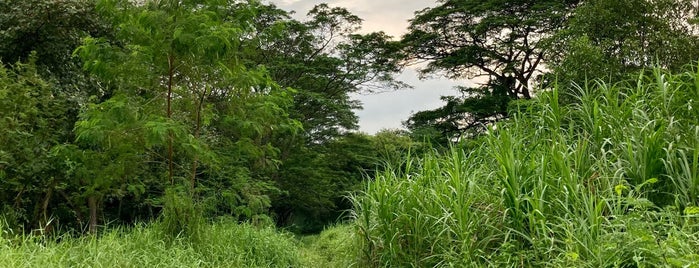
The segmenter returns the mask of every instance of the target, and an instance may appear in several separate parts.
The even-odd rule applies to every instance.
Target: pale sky
[[[382,129],[389,129],[402,128],[401,123],[409,118],[412,113],[439,107],[444,104],[439,97],[443,95],[455,95],[454,85],[463,85],[465,81],[451,81],[447,79],[436,79],[418,80],[415,69],[406,69],[398,78],[402,81],[411,84],[414,88],[369,95],[354,95],[353,97],[361,101],[364,109],[356,112],[359,117],[360,131],[373,134]],[[295,18],[301,20],[305,19],[305,15],[314,5],[325,2],[332,7],[343,7],[364,20],[362,32],[383,31],[392,36],[398,38],[405,32],[408,25],[408,20],[412,18],[415,11],[421,10],[427,7],[437,6],[436,0],[298,0],[268,0],[280,8],[290,11],[296,11]]]

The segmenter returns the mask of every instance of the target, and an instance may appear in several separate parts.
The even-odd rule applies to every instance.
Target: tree
[[[242,44],[251,34],[249,15],[254,12],[254,8],[244,8],[233,14],[229,14],[229,7],[237,2],[212,0],[203,2],[177,1],[149,1],[139,6],[126,1],[101,1],[97,7],[108,15],[116,31],[116,40],[88,39],[76,53],[85,61],[85,67],[104,81],[106,90],[114,94],[106,101],[89,107],[77,126],[79,142],[83,137],[89,137],[82,148],[86,152],[105,154],[111,157],[145,154],[148,160],[130,168],[146,170],[151,174],[166,174],[159,183],[150,182],[162,193],[167,186],[187,185],[189,198],[197,199],[197,192],[215,195],[226,189],[213,189],[207,186],[215,185],[222,180],[237,180],[239,175],[274,167],[276,149],[271,141],[272,130],[291,135],[299,125],[287,116],[286,107],[292,93],[272,81],[263,67],[248,68],[242,64]],[[228,183],[239,196],[230,206],[248,202],[245,192],[253,184],[246,179],[263,181],[263,177],[248,176],[239,183]],[[133,120],[105,120],[114,105],[131,107],[139,112]],[[112,146],[112,140],[118,140],[131,146]],[[201,192],[196,190],[199,183],[205,184]],[[251,217],[250,213],[240,213],[236,216]],[[119,165],[129,165],[131,161],[120,161]],[[218,165],[220,159],[230,161]],[[200,196],[205,200],[212,196]],[[222,175],[237,175],[231,178]]]
[[[98,224],[98,211],[100,203],[107,197],[123,198],[126,194],[139,195],[145,192],[144,185],[148,176],[142,166],[150,160],[145,148],[151,145],[148,138],[148,133],[142,124],[143,118],[139,115],[145,112],[133,99],[119,94],[100,104],[92,104],[81,114],[80,119],[76,124],[76,143],[60,145],[54,148],[54,153],[63,163],[58,166],[63,168],[67,178],[67,187],[73,191],[65,197],[72,203],[87,202],[89,214],[88,230],[92,233],[96,233]]]
[[[63,1],[31,0],[24,1],[8,0],[1,0],[0,5],[0,25],[3,25],[0,37],[0,57],[5,64],[28,60],[32,52],[36,53],[35,61],[38,66],[45,69],[40,72],[46,71],[64,79],[71,72],[79,70],[79,61],[71,59],[71,53],[80,43],[83,37],[91,35],[95,36],[107,34],[108,30],[95,11],[94,2],[77,0]]]
[[[344,9],[320,5],[313,10],[307,22],[292,21],[286,12],[254,1],[179,1],[175,0],[147,1],[105,0],[92,2],[34,0],[16,3],[0,1],[0,23],[12,26],[0,29],[0,57],[32,62],[3,65],[0,81],[0,128],[0,199],[5,213],[17,214],[18,221],[31,228],[44,227],[52,218],[68,228],[87,229],[94,234],[101,222],[129,223],[182,212],[213,217],[231,215],[238,220],[267,221],[270,213],[285,223],[284,213],[312,215],[313,229],[335,219],[348,206],[343,197],[364,179],[363,173],[375,167],[376,156],[370,136],[347,133],[358,126],[353,110],[361,105],[349,97],[350,93],[373,91],[380,86],[401,86],[390,76],[401,68],[390,56],[397,48],[384,33],[356,34],[361,20]],[[178,204],[189,204],[179,211]]]
[[[0,64],[0,203],[4,204],[3,211],[15,214],[16,224],[38,228],[46,227],[51,217],[50,210],[51,201],[63,178],[61,170],[57,166],[57,161],[50,152],[66,135],[63,128],[57,127],[67,121],[65,111],[69,108],[62,96],[52,94],[52,86],[38,74],[34,60],[31,57],[28,64],[17,63],[7,68]]]
[[[253,18],[255,29],[253,37],[249,42],[243,42],[247,67],[263,65],[269,70],[270,76],[282,86],[291,87],[296,90],[292,105],[288,110],[290,117],[299,121],[304,129],[298,136],[281,133],[275,136],[275,143],[280,150],[280,167],[271,174],[281,191],[272,197],[272,208],[280,226],[295,224],[300,231],[317,231],[325,224],[336,220],[343,209],[343,196],[363,179],[361,166],[366,166],[367,159],[330,157],[340,155],[364,154],[352,150],[360,150],[362,146],[336,146],[354,136],[346,132],[357,129],[357,117],[353,110],[361,108],[361,104],[349,97],[352,93],[373,91],[379,88],[396,88],[404,86],[393,79],[392,75],[400,70],[398,62],[390,56],[398,47],[383,33],[357,34],[362,20],[345,9],[321,4],[309,11],[307,21],[292,20],[287,13],[271,5],[255,6],[257,12]],[[353,166],[340,173],[336,170],[338,166]]]
[[[68,102],[72,102],[72,109],[67,111],[71,115],[70,121],[60,125],[69,132],[77,118],[78,107],[84,103],[90,95],[100,98],[106,92],[100,92],[94,80],[82,69],[82,65],[79,59],[72,57],[72,53],[81,43],[83,38],[90,36],[110,38],[113,34],[112,30],[95,9],[95,1],[71,0],[63,1],[41,0],[20,1],[16,0],[0,0],[0,47],[0,59],[6,64],[28,61],[33,52],[35,64],[40,75],[50,82],[54,94],[64,96]]]
[[[357,118],[352,110],[361,108],[361,104],[349,98],[351,93],[368,92],[381,88],[400,88],[406,86],[394,79],[393,74],[400,72],[400,67],[391,55],[398,48],[389,41],[390,37],[381,32],[362,34],[357,33],[361,26],[361,19],[344,8],[331,7],[326,4],[319,4],[308,12],[308,20],[303,22],[290,19],[287,13],[272,6],[259,6],[259,15],[255,18],[256,38],[244,44],[250,54],[247,58],[249,66],[265,65],[269,71],[271,77],[281,85],[298,89],[290,115],[302,123],[307,138],[304,142],[321,143],[338,136],[344,131],[357,129]]]
[[[282,168],[285,180],[279,180],[280,189],[287,192],[273,204],[281,225],[289,227],[298,232],[307,233],[321,231],[328,223],[346,220],[348,216],[347,212],[353,208],[347,196],[351,194],[358,194],[365,186],[366,179],[371,177],[385,168],[392,168],[397,170],[405,167],[406,154],[419,155],[422,149],[422,144],[412,141],[406,132],[384,130],[373,136],[361,133],[348,133],[318,146],[310,147],[298,147],[299,152],[294,152],[294,157],[283,163]],[[304,178],[306,183],[298,183]]]
[[[695,1],[687,0],[665,0],[661,1],[635,0],[610,1],[606,0],[588,0],[578,7],[564,29],[560,30],[552,40],[553,48],[550,52],[550,65],[554,71],[555,78],[563,83],[576,82],[581,83],[587,80],[598,78],[617,80],[630,73],[654,66],[676,71],[699,57],[699,40],[696,35],[695,17],[696,13]]]
[[[31,228],[48,227],[47,222],[54,222],[80,215],[78,207],[70,202],[57,202],[56,200],[66,201],[65,173],[60,170],[60,161],[56,162],[51,153],[55,147],[65,143],[70,143],[74,138],[73,127],[78,118],[79,109],[86,102],[89,95],[101,96],[102,92],[97,91],[93,80],[82,71],[80,61],[71,57],[71,53],[80,43],[83,38],[89,36],[107,36],[110,32],[94,8],[94,2],[77,0],[61,1],[30,0],[26,1],[0,0],[0,57],[2,64],[15,72],[18,81],[25,80],[29,77],[35,82],[27,84],[31,98],[37,101],[38,115],[32,119],[26,117],[16,122],[20,125],[34,125],[28,133],[35,133],[29,136],[42,137],[33,143],[24,143],[25,151],[43,152],[45,155],[30,157],[25,163],[32,166],[21,174],[10,175],[22,183],[4,188],[14,192],[15,202],[8,202],[16,212],[24,212],[19,223]],[[29,155],[22,156],[18,150],[10,153],[11,158],[20,159]],[[22,169],[23,164],[15,163],[7,166],[9,170]],[[39,127],[38,122],[50,122],[50,124]],[[63,222],[62,226],[74,226],[68,222]],[[17,96],[8,97],[11,103]]]
[[[457,139],[468,131],[481,129],[491,122],[507,117],[506,105],[509,101],[521,98],[528,99],[532,97],[534,80],[541,71],[546,49],[544,41],[558,29],[579,1],[573,0],[504,1],[500,0],[479,1],[473,0],[443,0],[439,6],[417,12],[409,27],[409,33],[403,36],[404,53],[403,58],[411,62],[428,61],[427,67],[421,70],[421,74],[442,74],[449,78],[485,79],[485,83],[480,87],[472,88],[460,88],[464,95],[461,99],[448,99],[450,109],[419,114],[409,120],[406,124],[412,130],[432,125],[449,139]],[[448,127],[437,125],[447,122]],[[456,120],[447,118],[453,116]]]

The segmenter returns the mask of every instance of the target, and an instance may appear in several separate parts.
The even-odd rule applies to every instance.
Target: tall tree
[[[397,48],[384,33],[356,34],[361,20],[344,9],[320,5],[302,22],[290,19],[285,11],[254,1],[179,1],[175,0],[147,1],[108,0],[98,1],[0,1],[2,27],[0,57],[24,61],[32,58],[33,64],[7,64],[0,81],[1,123],[0,141],[0,196],[6,213],[14,211],[35,229],[53,218],[61,221],[61,226],[86,227],[93,233],[102,221],[122,223],[156,217],[165,203],[182,197],[199,202],[202,213],[210,216],[231,215],[242,220],[264,219],[271,207],[282,223],[286,214],[307,215],[316,229],[335,219],[348,204],[342,197],[362,181],[362,173],[374,167],[376,155],[369,136],[346,133],[358,126],[353,110],[361,105],[349,97],[351,93],[371,91],[384,86],[401,86],[390,76],[400,68],[390,56]],[[177,194],[161,195],[174,184]],[[36,49],[34,58],[27,54]]]
[[[664,0],[660,1],[640,0],[588,0],[576,9],[565,28],[558,32],[552,40],[552,49],[549,56],[549,62],[558,80],[565,83],[572,82],[582,83],[587,79],[602,78],[616,80],[627,74],[653,66],[661,67],[676,71],[699,57],[699,40],[697,36],[696,15],[696,0]]]
[[[10,159],[26,159],[23,164],[15,163],[4,167],[13,179],[4,182],[10,183],[1,187],[14,197],[14,201],[2,202],[10,205],[15,212],[22,212],[20,223],[32,228],[45,227],[50,218],[54,222],[73,217],[72,213],[81,216],[77,205],[65,202],[68,195],[64,183],[67,179],[50,152],[59,144],[70,143],[74,138],[73,127],[78,117],[80,107],[84,105],[90,95],[100,98],[102,93],[95,88],[96,81],[91,79],[81,68],[80,60],[71,58],[71,53],[80,43],[83,38],[89,36],[108,36],[110,31],[94,8],[94,2],[78,0],[57,1],[37,0],[20,1],[12,0],[1,0],[0,5],[0,59],[9,70],[10,77],[14,77],[19,81],[34,81],[25,84],[28,89],[25,101],[19,101],[13,94],[23,94],[16,91],[20,87],[12,86],[4,89],[15,93],[3,97],[8,104],[17,103],[3,107],[16,107],[30,99],[37,102],[35,108],[26,107],[22,108],[36,111],[35,116],[18,118],[7,114],[9,118],[16,118],[18,126],[33,126],[21,132],[29,134],[23,138],[36,137],[35,142],[23,143],[24,149],[20,151],[8,150]],[[60,223],[64,226],[73,226],[70,221]],[[32,167],[27,169],[21,167],[26,164]],[[7,142],[7,146],[20,144]],[[39,154],[32,156],[21,152]],[[11,133],[13,128],[3,129]],[[22,170],[21,174],[14,172]],[[53,211],[64,211],[59,213]]]
[[[34,228],[45,227],[51,217],[49,204],[56,193],[58,185],[63,179],[62,173],[51,153],[52,148],[61,142],[65,135],[64,130],[58,127],[66,120],[65,110],[69,109],[61,96],[53,95],[51,85],[39,75],[32,59],[28,64],[18,63],[7,68],[0,64],[0,201],[3,205],[2,211],[15,215],[16,224],[23,224]]]
[[[78,0],[60,1],[34,0],[21,1],[13,0],[1,0],[0,5],[0,22],[2,34],[0,36],[0,57],[5,64],[9,64],[19,61],[26,61],[32,52],[36,53],[36,64],[47,71],[56,74],[60,77],[67,76],[66,72],[74,72],[79,65],[79,61],[71,58],[71,52],[79,45],[83,37],[91,35],[105,35],[108,30],[95,11],[94,6],[95,2]]]
[[[411,62],[428,61],[427,67],[421,70],[423,75],[434,74],[442,74],[449,78],[466,78],[484,81],[482,86],[474,88],[462,87],[463,98],[449,100],[452,109],[418,114],[410,119],[406,124],[410,129],[429,127],[433,128],[449,139],[457,139],[468,131],[481,129],[484,125],[507,116],[507,104],[510,100],[532,98],[533,80],[541,70],[545,51],[544,40],[561,27],[563,22],[579,1],[575,0],[539,0],[535,1],[525,0],[512,1],[492,0],[485,1],[475,0],[442,0],[440,5],[417,12],[409,27],[409,33],[403,36],[404,58]],[[450,123],[440,125],[443,121]]]
[[[271,143],[269,131],[276,128],[282,132],[296,127],[295,121],[289,119],[284,105],[292,96],[271,80],[263,67],[248,68],[242,64],[241,43],[250,36],[251,31],[248,13],[254,13],[254,9],[242,9],[231,19],[228,7],[238,3],[233,1],[174,1],[148,1],[142,5],[135,5],[127,1],[101,1],[98,7],[110,15],[117,30],[115,41],[89,38],[77,52],[84,60],[87,68],[103,79],[114,94],[109,100],[91,107],[78,124],[78,140],[84,138],[88,146],[83,148],[90,152],[112,154],[116,148],[109,144],[112,140],[142,132],[144,138],[119,139],[126,143],[136,143],[119,154],[147,154],[151,160],[133,168],[152,169],[153,173],[166,175],[159,185],[187,185],[189,196],[195,196],[197,183],[202,176],[212,180],[233,179],[219,176],[233,167],[245,171],[266,168],[274,158],[275,149]],[[133,107],[139,111],[134,120],[104,120],[102,113],[109,113],[113,105]],[[224,158],[230,162],[218,167],[218,156],[238,155]],[[242,191],[251,184],[244,182],[233,191]],[[121,161],[122,166],[130,161]]]
[[[381,32],[365,34],[358,34],[362,20],[345,9],[321,4],[310,10],[306,21],[291,20],[287,13],[278,9],[274,6],[260,6],[259,15],[255,18],[258,39],[247,43],[252,56],[247,59],[252,66],[265,65],[273,79],[281,85],[297,89],[291,116],[303,123],[308,142],[320,143],[338,136],[344,131],[357,129],[357,117],[352,110],[361,108],[361,104],[351,99],[350,93],[369,92],[381,88],[400,88],[406,86],[394,79],[393,75],[400,71],[400,67],[390,55],[398,48],[389,41],[390,37]]]
[[[336,220],[342,207],[342,198],[362,177],[361,171],[366,164],[366,159],[355,158],[347,164],[343,158],[328,157],[332,155],[352,155],[354,150],[362,146],[336,146],[355,136],[346,133],[357,128],[358,119],[353,110],[361,108],[361,104],[351,98],[351,93],[368,92],[382,88],[395,88],[404,86],[392,78],[401,68],[391,56],[398,48],[385,33],[358,34],[362,20],[345,9],[321,4],[308,11],[306,21],[292,20],[287,13],[271,5],[260,5],[254,19],[256,31],[253,39],[243,44],[248,55],[245,59],[248,66],[264,65],[269,71],[272,78],[281,85],[296,89],[293,104],[288,114],[302,124],[303,130],[300,136],[276,135],[276,142],[280,149],[280,169],[272,174],[276,183],[282,191],[273,197],[273,209],[280,224],[295,224],[304,231],[317,230],[324,224]],[[336,166],[353,164],[350,172],[337,172]]]

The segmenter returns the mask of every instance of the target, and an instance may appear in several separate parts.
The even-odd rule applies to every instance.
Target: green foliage
[[[227,216],[264,225],[270,221],[270,209],[282,216],[285,199],[299,201],[291,206],[305,210],[315,230],[336,219],[350,205],[342,196],[356,188],[366,171],[374,168],[376,160],[369,137],[345,134],[358,126],[353,110],[359,106],[348,94],[388,86],[401,86],[390,76],[401,68],[389,56],[395,48],[384,33],[357,34],[361,19],[344,9],[320,5],[311,11],[307,22],[293,21],[285,11],[254,1],[95,1],[0,1],[0,22],[8,27],[0,29],[0,57],[6,60],[32,61],[27,64],[3,64],[0,100],[3,130],[0,134],[0,198],[4,210],[15,210],[12,222],[32,229],[59,226],[74,230],[95,229],[104,222],[120,224],[156,218],[166,205],[189,198],[206,219]],[[189,185],[180,199],[164,194],[170,185]]]
[[[272,196],[274,216],[279,224],[302,232],[318,232],[327,223],[336,221],[349,206],[343,195],[354,190],[363,177],[363,172],[374,168],[376,153],[369,150],[372,143],[367,136],[346,133],[357,128],[357,118],[353,110],[360,108],[360,103],[350,98],[350,93],[367,92],[388,88],[396,88],[404,86],[393,79],[392,75],[400,70],[397,62],[391,55],[397,48],[384,33],[357,34],[362,20],[345,9],[321,4],[309,11],[307,21],[290,20],[287,13],[272,6],[254,6],[261,14],[253,20],[256,31],[251,42],[244,42],[246,66],[256,66],[263,64],[269,71],[271,77],[281,85],[294,88],[293,103],[287,109],[290,118],[298,120],[304,129],[296,135],[276,134],[274,144],[279,150],[279,169],[269,174],[282,191]]]
[[[609,85],[600,82],[577,88],[576,103],[562,105],[557,87],[526,103],[517,103],[511,118],[488,130],[487,135],[479,138],[479,145],[465,148],[454,147],[443,155],[430,154],[409,160],[405,171],[387,170],[378,174],[362,195],[354,195],[356,233],[364,265],[375,267],[402,266],[510,266],[593,267],[696,266],[699,227],[692,212],[699,198],[692,190],[696,189],[697,113],[694,104],[697,96],[697,70],[674,75],[654,68],[634,81]]]
[[[405,158],[422,154],[431,149],[429,145],[413,139],[407,131],[399,130],[389,130],[385,129],[378,132],[373,136],[374,144],[374,150],[378,155],[380,162],[379,168],[387,166],[395,167],[404,164]],[[368,175],[372,175],[370,172]]]
[[[319,232],[327,223],[340,220],[345,210],[350,208],[344,197],[349,192],[355,190],[362,180],[365,172],[374,168],[376,154],[370,137],[362,134],[349,134],[326,143],[308,148],[299,148],[304,151],[298,151],[281,166],[278,184],[285,192],[275,199],[274,206],[279,221],[302,233]]]
[[[357,129],[357,117],[352,110],[360,108],[361,104],[349,97],[351,93],[366,92],[388,88],[399,88],[406,85],[394,80],[392,75],[400,71],[400,67],[391,54],[396,50],[395,45],[388,41],[390,37],[383,33],[357,34],[361,24],[361,19],[346,9],[320,4],[308,12],[305,22],[290,19],[287,13],[272,6],[264,6],[252,5],[260,14],[253,20],[255,29],[252,40],[242,44],[247,54],[245,58],[247,66],[257,66],[261,64],[267,67],[273,80],[283,86],[298,89],[290,114],[292,118],[300,121],[304,128],[304,143],[320,143],[342,135],[345,130]]]
[[[165,182],[189,185],[189,194],[203,200],[209,217],[230,213],[242,219],[249,219],[265,213],[270,204],[266,194],[275,189],[269,183],[269,174],[277,165],[279,151],[273,141],[275,135],[295,135],[300,126],[287,115],[293,92],[282,88],[272,81],[263,66],[248,68],[241,63],[244,36],[252,32],[249,6],[235,10],[224,2],[214,1],[198,4],[186,2],[148,2],[141,6],[128,3],[104,1],[98,4],[98,9],[109,17],[117,30],[115,40],[89,39],[74,53],[84,59],[85,67],[105,81],[108,91],[114,92],[110,99],[88,110],[84,120],[77,124],[78,138],[90,141],[102,151],[120,155],[139,155],[158,164],[128,165],[139,171],[166,175]],[[111,140],[120,138],[113,135],[121,135],[125,138],[119,143],[123,150],[111,147]],[[149,182],[150,186],[161,190],[166,183]],[[134,115],[131,119],[122,118],[111,120],[112,113],[116,116]],[[118,112],[120,108],[135,112]],[[116,162],[125,166],[126,161]]]
[[[328,223],[345,221],[352,206],[346,196],[360,190],[365,180],[383,167],[394,163],[399,166],[403,163],[406,154],[421,152],[423,145],[413,141],[405,132],[385,130],[378,133],[374,136],[358,133],[350,133],[323,144],[313,146],[300,152],[295,152],[296,156],[284,162],[280,170],[281,176],[279,181],[280,189],[286,191],[276,198],[273,204],[278,221],[292,230],[304,233],[315,233],[321,231]]]
[[[7,267],[158,266],[252,267],[437,266],[523,266],[582,267],[697,266],[699,262],[699,108],[699,74],[697,69],[674,75],[660,69],[643,70],[653,65],[675,72],[697,55],[694,1],[502,1],[442,0],[438,6],[419,11],[400,43],[383,33],[357,34],[362,20],[345,9],[322,4],[313,8],[304,22],[291,19],[287,12],[255,1],[120,1],[0,1],[0,136],[0,258]],[[451,78],[487,78],[482,86],[461,89],[462,97],[445,97],[446,107],[414,114],[406,123],[412,132],[382,131],[373,136],[350,132],[358,127],[354,110],[362,106],[349,95],[405,86],[392,76],[413,60],[429,61],[422,75],[439,74]],[[300,244],[268,227],[274,223],[305,234],[350,217],[354,223],[328,228],[319,235],[303,238]],[[103,229],[101,236],[75,238],[62,230],[86,230]],[[161,217],[150,227],[102,228]],[[585,78],[617,79],[640,71],[639,79],[611,84]],[[558,79],[538,80],[544,61]],[[533,92],[538,83],[552,91]]]
[[[699,57],[699,52],[696,48],[698,40],[695,34],[696,26],[694,21],[696,13],[695,2],[686,0],[669,1],[625,0],[620,1],[594,0],[583,2],[574,12],[565,29],[558,32],[552,40],[550,62],[556,76],[562,83],[579,82],[600,78],[610,82],[624,78],[629,74],[653,66],[660,66],[669,70],[678,71],[686,64]]]
[[[4,25],[0,31],[0,58],[6,64],[29,60],[31,53],[36,53],[38,65],[57,76],[69,80],[79,68],[79,63],[71,58],[70,54],[80,43],[84,36],[106,34],[107,31],[94,9],[94,2],[77,0],[63,1],[32,0],[26,1],[3,0],[0,4],[0,25]]]
[[[369,183],[366,192],[353,198],[355,203],[357,231],[355,235],[362,251],[360,256],[366,266],[424,266],[449,265],[460,266],[455,261],[470,263],[475,262],[476,253],[491,248],[503,239],[494,230],[501,226],[501,207],[490,205],[497,200],[482,193],[489,188],[482,188],[485,182],[479,183],[477,173],[468,170],[474,170],[478,163],[473,158],[454,148],[451,159],[439,159],[435,156],[427,155],[419,160],[408,160],[407,167],[404,173],[389,169],[377,175],[377,179]],[[410,178],[407,179],[398,174],[409,174]],[[463,252],[460,256],[452,255],[457,252]]]
[[[17,63],[9,68],[0,65],[0,130],[0,179],[2,183],[0,190],[0,202],[17,211],[16,223],[35,228],[44,224],[49,220],[48,203],[55,188],[59,186],[62,175],[58,165],[60,160],[52,157],[51,150],[60,143],[66,141],[70,134],[64,127],[71,119],[68,110],[69,104],[62,92],[56,92],[37,72],[34,60],[26,64]]]
[[[508,104],[516,99],[505,95],[502,87],[497,87],[493,86],[492,92],[469,88],[460,88],[463,97],[445,96],[441,99],[447,103],[443,106],[433,110],[420,111],[413,114],[404,124],[412,132],[416,139],[420,139],[428,141],[438,145],[446,146],[450,143],[455,142],[464,138],[469,138],[483,130],[489,125],[508,116]],[[473,97],[472,93],[480,95],[479,97]]]
[[[280,233],[270,228],[259,228],[248,225],[241,225],[224,220],[211,224],[201,225],[200,239],[195,242],[188,239],[177,238],[168,242],[164,242],[158,225],[138,225],[134,227],[113,229],[104,233],[98,237],[82,237],[78,238],[66,236],[62,237],[60,242],[56,242],[51,239],[44,241],[37,237],[23,236],[12,242],[0,239],[0,267],[94,267],[98,266],[115,267],[299,267],[301,261],[298,254],[295,240],[289,235]]]

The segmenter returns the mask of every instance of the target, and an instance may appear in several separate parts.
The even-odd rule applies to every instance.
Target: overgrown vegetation
[[[416,12],[405,35],[396,40],[382,32],[360,33],[362,19],[345,9],[320,3],[309,11],[305,20],[294,20],[288,12],[256,0],[153,0],[141,1],[119,0],[0,0],[0,267],[194,267],[658,267],[699,267],[699,106],[699,36],[696,0],[569,0],[563,1],[439,0],[437,6]],[[359,103],[350,94],[406,87],[393,77],[409,64],[427,61],[421,74],[481,80],[481,85],[459,88],[462,96],[447,96],[445,107],[415,113],[405,123],[408,130],[385,130],[371,135],[357,132]]]
[[[273,227],[256,227],[245,224],[239,224],[229,219],[202,226],[197,241],[185,238],[178,238],[171,240],[163,240],[162,233],[166,227],[162,224],[140,225],[130,228],[113,228],[97,236],[71,237],[68,233],[56,239],[45,236],[7,236],[7,229],[2,225],[3,234],[0,244],[0,267],[182,267],[299,267],[300,261],[297,250],[297,245],[292,236],[280,233]]]
[[[699,265],[699,131],[699,112],[696,107],[699,94],[699,75],[696,70],[674,75],[655,68],[634,81],[611,84],[592,82],[575,88],[575,103],[560,104],[558,87],[540,94],[535,101],[515,103],[511,107],[514,117],[491,128],[480,140],[480,145],[469,147],[455,146],[447,153],[406,160],[404,171],[387,169],[369,183],[365,193],[354,197],[358,230],[356,236],[361,244],[361,260],[368,266],[390,267],[399,266],[425,267],[446,266],[624,267],[663,266],[685,267]]]

